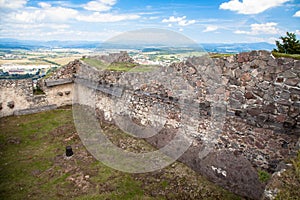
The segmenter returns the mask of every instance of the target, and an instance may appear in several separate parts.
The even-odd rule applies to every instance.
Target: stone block
[[[253,92],[254,94],[259,96],[259,97],[263,98],[263,97],[265,93],[259,88],[253,88]]]
[[[45,84],[47,87],[51,87],[59,85],[68,84],[66,83],[71,83],[74,81],[71,79],[57,79],[55,80],[45,80]]]
[[[229,106],[234,109],[241,109],[242,107],[242,103],[235,99],[231,98],[229,100]]]
[[[284,83],[291,86],[296,86],[300,81],[300,79],[298,78],[287,78]]]
[[[244,82],[248,82],[251,81],[252,78],[250,73],[246,73],[242,74],[242,76],[240,78],[240,80]]]
[[[299,104],[295,104],[291,106],[290,106],[288,114],[291,118],[293,118],[297,117],[300,113],[300,104],[298,103]]]
[[[246,99],[256,99],[256,98],[252,92],[246,92],[245,95],[244,95]]]
[[[254,108],[256,107],[247,109],[247,113],[251,115],[252,116],[257,116],[262,113],[262,112],[261,108]]]
[[[294,64],[293,70],[299,72],[300,72],[300,60],[296,60],[295,59]]]
[[[237,55],[237,62],[241,62],[240,63],[244,62],[248,62],[249,60],[249,53],[248,52],[244,52]]]
[[[239,101],[239,102],[244,103],[245,101],[244,93],[240,91],[235,91],[231,92],[230,98],[232,98]]]
[[[297,76],[298,75],[290,70],[289,70],[287,71],[286,71],[280,74],[280,76],[284,77],[285,78],[296,78]]]
[[[263,107],[263,111],[264,113],[268,113],[275,114],[276,110],[276,106],[272,103],[264,106]]]

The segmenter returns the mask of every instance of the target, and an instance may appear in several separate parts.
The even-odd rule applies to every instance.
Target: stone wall
[[[72,96],[73,84],[71,83],[53,86],[51,87],[44,87],[45,94],[38,95],[34,95],[33,90],[33,81],[30,79],[25,79],[23,80],[0,80],[0,90],[1,88],[0,97],[0,117],[8,116],[13,115],[18,115],[29,114],[43,111],[58,108],[56,107],[67,105],[72,105]]]
[[[254,51],[247,53],[242,53],[235,56],[215,60],[216,64],[223,67],[223,72],[224,78],[227,83],[228,111],[235,115],[247,120],[247,123],[260,127],[272,129],[279,133],[296,134],[300,135],[300,60],[296,60],[289,58],[274,58],[268,51]]]
[[[186,135],[193,140],[193,144],[179,160],[185,163],[198,172],[206,176],[211,180],[228,189],[241,195],[256,199],[262,198],[265,184],[259,181],[257,170],[264,170],[270,173],[280,170],[285,165],[284,160],[294,155],[299,147],[300,124],[299,107],[300,75],[299,67],[300,61],[287,58],[274,58],[269,51],[254,51],[223,58],[198,60],[193,58],[181,63],[174,64],[162,70],[155,83],[139,84],[135,81],[144,76],[137,73],[127,73],[107,71],[96,71],[93,67],[82,64],[76,74],[76,80],[77,88],[74,92],[79,95],[79,102],[92,107],[96,109],[99,118],[106,122],[116,124],[132,130],[135,124],[144,127],[161,126],[157,135],[146,139],[150,143],[157,147],[162,147],[170,141],[185,119]],[[178,74],[185,84],[181,84],[178,91],[173,91],[166,87],[165,79],[176,85],[176,79],[170,81],[167,76]],[[214,122],[215,118],[213,116],[216,111],[225,124],[219,127],[219,133],[215,139],[211,136],[213,131],[210,127]],[[206,141],[213,141],[213,145],[209,154],[202,157],[198,156],[207,145],[212,145]],[[220,73],[220,80],[210,81],[216,73]],[[128,115],[133,123],[122,126],[122,121],[128,121]],[[188,96],[188,99],[178,98],[182,92],[187,92],[181,96]],[[206,77],[202,76],[205,70],[209,72]],[[213,63],[214,69],[208,69]],[[218,106],[218,101],[223,105]],[[118,119],[121,115],[123,120]],[[186,107],[188,112],[184,112]]]
[[[73,73],[75,73],[75,68],[79,61],[75,60],[68,65],[59,69],[47,78],[41,79],[38,83],[39,87],[43,90],[45,94],[39,95],[34,95],[33,90],[33,82],[31,79],[17,80],[0,80],[0,117],[8,116],[13,115],[18,115],[34,113],[57,108],[58,107],[68,105],[72,105],[73,85]]]
[[[39,95],[37,96],[33,95],[33,84],[31,79],[26,79],[24,80],[0,80],[0,86],[1,90],[0,97],[0,117],[6,116],[13,115],[16,111],[30,108],[44,106],[48,104],[46,97],[43,95]]]

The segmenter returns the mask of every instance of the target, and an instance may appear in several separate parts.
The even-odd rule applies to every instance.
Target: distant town
[[[79,49],[39,49],[35,50],[13,49],[2,49],[0,52],[0,79],[21,79],[28,78],[37,79],[47,75],[61,66],[65,65],[72,60],[81,58],[83,55],[91,53],[89,50]]]
[[[108,53],[108,52],[100,48],[98,43],[78,44],[67,42],[68,46],[64,46],[64,42],[61,42],[52,46],[47,46],[48,43],[38,43],[36,42],[30,45],[21,41],[13,42],[6,42],[4,39],[0,48],[0,79],[22,79],[27,78],[38,79],[45,76],[54,70],[76,59],[80,59],[86,55],[96,55]],[[189,55],[199,55],[199,54],[185,50],[175,52],[169,49],[141,48],[142,49],[128,50],[129,55],[133,58],[135,62],[144,65],[161,65],[166,66],[173,62],[179,62]],[[240,43],[238,44],[208,44],[198,45],[204,47],[202,52],[207,52],[232,54],[244,51],[254,50],[257,48],[269,50],[273,48],[267,43]]]
[[[18,50],[0,51],[0,79],[22,79],[27,78],[38,79],[45,76],[60,67],[65,65],[69,62],[75,59],[80,59],[86,55],[93,55],[106,54],[110,52],[109,50],[105,51],[81,49],[57,49],[51,50],[40,49],[36,50]],[[128,50],[129,55],[134,59],[134,62],[143,65],[159,65],[166,66],[174,62],[179,62],[189,55],[200,55],[205,52],[197,52],[190,50],[171,51],[166,49],[144,49],[142,50]],[[121,49],[115,49],[112,51],[117,52],[121,51]]]

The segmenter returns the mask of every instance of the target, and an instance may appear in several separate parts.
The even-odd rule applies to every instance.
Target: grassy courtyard
[[[73,122],[71,108],[61,109],[31,115],[6,117],[0,119],[0,152],[1,156],[0,161],[0,199],[123,199],[223,199],[242,199],[235,195],[213,184],[197,174],[186,166],[177,162],[166,168],[155,172],[140,174],[131,174],[118,171],[105,166],[90,155],[82,144],[76,132]],[[116,135],[120,135],[120,140],[126,140],[126,137],[122,137],[122,133],[113,126],[107,126],[103,128],[109,135],[113,136],[112,140],[118,141]],[[64,158],[65,148],[68,144],[72,146],[75,155],[70,159]]]

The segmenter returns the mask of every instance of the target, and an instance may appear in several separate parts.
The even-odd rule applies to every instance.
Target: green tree
[[[296,35],[295,33],[291,33],[287,32],[287,36],[283,37],[282,35],[279,39],[283,40],[281,41],[283,42],[277,41],[276,42],[277,49],[274,49],[274,52],[276,52],[288,54],[300,54],[300,42],[298,39],[297,41]]]

